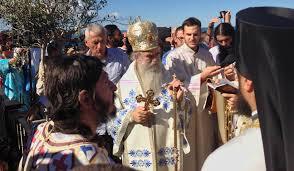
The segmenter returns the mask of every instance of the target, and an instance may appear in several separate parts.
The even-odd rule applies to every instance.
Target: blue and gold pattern
[[[173,157],[169,157],[165,158],[161,158],[158,163],[159,166],[164,166],[175,165],[175,158]]]
[[[128,154],[132,157],[149,157],[150,153],[151,154],[148,150],[144,149],[145,150],[131,150]]]
[[[149,150],[145,149],[141,150],[130,150],[128,154],[131,156],[129,157],[134,159],[133,160],[131,160],[130,165],[133,167],[143,167],[147,168],[151,166],[151,161],[146,159],[147,158],[150,156],[151,152]],[[137,158],[135,159],[133,158]]]
[[[152,165],[151,161],[147,160],[132,160],[130,163],[131,166],[134,167],[143,167],[147,168],[151,166]]]
[[[169,94],[168,90],[164,88],[163,90],[162,88],[161,95],[163,96],[158,97],[158,101],[159,100],[163,107],[166,111],[171,107],[171,103],[173,102],[172,96]]]
[[[161,166],[166,166],[175,165],[175,163],[176,161],[174,156],[178,153],[176,148],[172,147],[163,147],[159,149],[158,154],[160,158],[159,157],[158,165]]]
[[[129,92],[129,96],[125,99],[123,101],[124,106],[125,104],[125,108],[134,109],[137,105],[136,97],[136,93],[133,89]]]
[[[177,153],[177,151],[175,147],[162,147],[164,148],[160,148],[158,152],[159,156],[170,156],[176,153]]]
[[[122,124],[122,122],[126,116],[127,113],[132,110],[137,106],[136,97],[136,93],[133,89],[129,92],[129,96],[125,99],[123,101],[124,106],[125,104],[125,109],[120,110],[118,111],[118,115],[116,117],[112,122],[112,124],[108,124],[108,132],[112,137],[114,139],[114,143],[117,136],[117,134]]]
[[[128,111],[127,109],[122,109],[124,110],[120,110],[118,113],[118,115],[114,120],[112,124],[108,124],[108,132],[112,137],[115,141],[117,134],[117,133],[122,123],[122,121],[126,115]]]

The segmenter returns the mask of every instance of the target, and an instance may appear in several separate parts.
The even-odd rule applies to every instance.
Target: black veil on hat
[[[274,7],[256,7],[254,8],[249,8],[239,11],[236,16],[236,41],[235,52],[237,60],[236,67],[240,74],[252,80],[254,85],[255,93],[257,104],[258,113],[260,121],[267,169],[271,171],[283,170],[294,171],[294,9]]]

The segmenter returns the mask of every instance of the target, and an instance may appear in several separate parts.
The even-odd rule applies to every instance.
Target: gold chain
[[[234,134],[233,121],[233,114],[231,106],[229,106],[225,101],[225,105],[224,120],[225,124],[224,125],[225,128],[227,141],[228,141],[233,138],[234,138]]]

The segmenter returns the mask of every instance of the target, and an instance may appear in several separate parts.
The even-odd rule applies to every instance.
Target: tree
[[[6,23],[8,24],[13,36],[18,38],[19,41],[13,43],[18,47],[23,47],[27,48],[34,47],[41,47],[41,61],[44,61],[45,51],[47,44],[52,40],[60,40],[78,31],[94,20],[99,21],[98,11],[105,7],[107,4],[107,0],[0,0],[0,20],[1,24]],[[30,87],[32,87],[32,74],[31,65],[29,65],[29,73]],[[38,73],[39,79],[44,80],[44,73]],[[30,63],[30,56],[28,52],[27,55],[27,63]],[[31,98],[32,100],[35,94],[31,91]],[[40,67],[44,68],[43,62],[41,62]],[[108,20],[104,16],[101,20]]]
[[[94,19],[98,18],[98,11],[107,5],[107,0],[0,0],[0,18],[9,24],[12,28],[13,34],[21,38],[22,42],[18,42],[20,46],[25,46],[29,47],[33,45],[36,46],[41,47],[43,51],[42,56],[43,57],[47,43],[51,40],[57,39],[62,37],[66,34],[71,34],[75,32],[84,27]]]

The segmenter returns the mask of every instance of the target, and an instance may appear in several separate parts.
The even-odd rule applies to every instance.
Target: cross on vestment
[[[141,102],[145,102],[144,106],[146,110],[149,110],[150,108],[150,106],[154,106],[155,107],[160,105],[160,103],[158,99],[153,99],[154,95],[155,95],[154,91],[150,89],[150,90],[147,91],[146,94],[147,97],[144,97],[141,95],[136,96],[136,100],[139,104]]]

